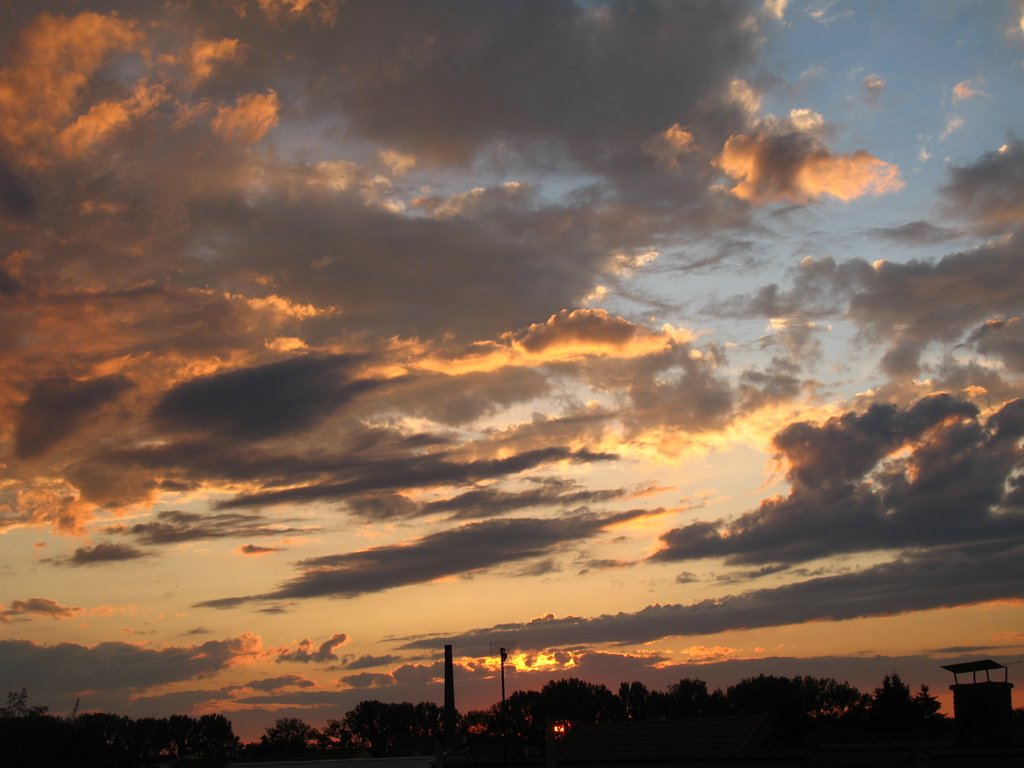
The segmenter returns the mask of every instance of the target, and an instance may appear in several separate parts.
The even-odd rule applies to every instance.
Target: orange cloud
[[[62,130],[57,137],[57,144],[66,155],[72,156],[80,155],[112,133],[127,126],[132,120],[149,112],[167,97],[166,91],[162,85],[149,85],[139,82],[130,98],[118,101],[104,101],[92,106],[87,113],[78,117],[73,123]]]
[[[658,333],[601,309],[577,309],[572,311],[564,309],[549,317],[545,323],[534,323],[516,335],[506,334],[513,341],[513,345],[525,355],[553,359],[587,355],[605,355],[617,357],[634,357],[660,352],[675,343],[687,343],[694,339],[689,332],[666,325]]]
[[[546,322],[532,324],[524,329],[504,333],[498,341],[479,342],[455,358],[428,358],[417,363],[423,370],[435,370],[457,375],[480,371],[493,371],[509,365],[530,366],[587,357],[630,358],[660,353],[675,344],[690,343],[695,337],[688,331],[665,324],[658,332],[598,308],[572,310],[564,309],[550,316]]]
[[[212,122],[214,132],[226,140],[249,144],[257,142],[278,122],[279,101],[275,91],[270,90],[264,94],[249,94],[238,98],[234,106],[220,106]]]
[[[0,532],[23,527],[49,527],[55,534],[77,534],[82,532],[86,524],[93,519],[95,506],[81,502],[77,499],[73,489],[65,483],[37,479],[34,483],[25,482],[20,490],[8,497],[0,491]]]
[[[693,134],[676,123],[664,131],[656,134],[645,141],[641,146],[642,152],[658,161],[668,168],[678,168],[680,156],[697,150]]]
[[[765,0],[761,11],[767,16],[774,18],[780,21],[784,19],[785,13],[789,0]]]
[[[72,119],[82,93],[91,78],[111,52],[131,50],[139,46],[142,39],[133,22],[116,17],[87,12],[71,18],[43,14],[21,32],[15,42],[10,66],[0,72],[0,139],[11,147],[22,160],[29,164],[43,164],[57,135]],[[113,116],[96,113],[85,124],[109,122]],[[90,130],[83,126],[80,135],[87,136]]]
[[[383,150],[378,152],[378,160],[389,169],[392,175],[403,175],[416,166],[416,160],[415,156],[392,150]]]
[[[680,649],[686,662],[700,664],[717,662],[729,658],[734,658],[738,652],[738,648],[721,645],[709,646],[701,645],[695,645]]]
[[[241,295],[226,293],[225,298],[240,300],[255,311],[265,311],[286,318],[303,320],[320,316],[330,316],[338,313],[337,308],[331,306],[322,308],[309,304],[300,304],[275,294],[262,297],[247,298]]]
[[[198,40],[191,46],[188,56],[188,61],[190,72],[190,80],[193,85],[207,78],[212,74],[214,63],[218,61],[228,61],[237,60],[241,57],[242,49],[238,39],[225,38],[218,40]]]
[[[971,99],[983,94],[983,93],[972,80],[968,79],[960,82],[955,85],[952,91],[952,98],[954,103]]]
[[[827,195],[845,202],[866,195],[881,195],[900,190],[904,185],[897,166],[883,161],[862,150],[847,154],[834,154],[825,146],[811,137],[801,133],[775,134],[758,133],[753,135],[734,134],[726,142],[716,164],[728,175],[737,181],[730,191],[734,196],[753,203],[786,202],[803,204]]]
[[[320,19],[322,23],[330,24],[334,22],[336,15],[335,0],[257,0],[260,9],[269,17],[275,19],[281,19],[300,16],[308,12],[312,13]]]

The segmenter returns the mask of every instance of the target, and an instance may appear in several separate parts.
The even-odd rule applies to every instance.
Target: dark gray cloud
[[[514,641],[518,647],[538,649],[556,646],[605,643],[644,643],[672,636],[698,636],[726,631],[825,620],[833,621],[979,603],[999,599],[1019,599],[1024,593],[1024,568],[1019,538],[1010,541],[936,548],[905,555],[896,560],[846,574],[820,577],[772,588],[766,588],[689,604],[653,605],[636,612],[625,612],[588,618],[571,616],[560,618],[549,616],[524,623],[512,623],[451,635],[439,635],[410,640],[401,647],[409,649],[429,649],[443,641],[456,644],[464,653],[485,655],[493,642]]]
[[[785,427],[773,439],[774,446],[790,463],[789,478],[803,487],[812,488],[828,485],[841,485],[853,479],[861,477],[887,453],[905,442],[916,440],[927,431],[951,419],[977,417],[977,406],[943,393],[923,398],[905,409],[890,403],[874,403],[863,413],[849,412],[820,424],[809,422],[796,422]]]
[[[979,401],[987,407],[992,407],[1020,396],[1021,390],[1019,383],[1013,377],[991,365],[979,360],[965,359],[959,355],[947,354],[934,369],[934,388],[939,391],[954,392],[975,392],[981,394]],[[895,382],[894,387],[900,386]]]
[[[287,688],[308,688],[315,687],[315,682],[307,678],[297,675],[286,675],[249,681],[240,687],[267,692],[272,692],[281,690]]]
[[[573,565],[579,566],[578,574],[583,575],[592,571],[607,570],[630,568],[636,565],[636,562],[622,561],[605,558],[582,558]],[[552,571],[556,564],[552,563]]]
[[[35,194],[23,178],[0,156],[0,220],[5,219],[23,220],[28,218],[35,212],[37,203]],[[0,279],[0,294],[4,293],[2,277]]]
[[[989,242],[972,250],[948,255],[935,262],[911,261],[905,263],[881,262],[871,269],[866,265],[857,272],[862,280],[854,284],[848,307],[848,315],[872,337],[890,341],[890,354],[898,357],[911,355],[912,368],[916,368],[916,356],[931,341],[953,342],[978,323],[1000,314],[1012,314],[1024,303],[1024,277],[1019,269],[1020,246],[1013,238]],[[904,365],[893,368],[895,372],[909,369]]]
[[[454,425],[464,424],[502,411],[513,405],[540,397],[548,393],[551,387],[542,372],[527,368],[511,367],[493,372],[470,373],[455,377],[443,374],[422,375],[382,393],[388,407],[409,415],[421,416],[443,424]]]
[[[19,410],[15,436],[15,454],[22,459],[33,458],[44,454],[56,443],[72,434],[84,424],[87,418],[133,385],[122,376],[113,375],[81,381],[63,376],[40,380],[33,385],[28,397]]]
[[[1014,640],[1010,639],[1007,643],[1000,645],[981,645],[949,646],[941,648],[929,649],[930,653],[943,654],[966,654],[977,655],[982,654],[991,655],[993,651],[1003,651],[1018,648],[1020,639],[1019,637]]]
[[[87,500],[113,505],[142,500],[158,486],[173,491],[193,489],[213,479],[272,488],[279,485],[291,486],[303,481],[320,480],[338,475],[349,478],[399,467],[411,454],[451,443],[448,437],[426,433],[404,433],[394,429],[364,426],[358,423],[345,422],[345,426],[331,432],[330,453],[312,448],[278,445],[276,450],[260,444],[247,443],[244,451],[239,449],[234,439],[218,435],[108,448],[65,467],[64,474]],[[307,441],[315,446],[318,441],[307,434]]]
[[[191,210],[191,249],[218,253],[223,271],[200,277],[216,281],[247,270],[273,276],[277,289],[295,301],[321,306],[344,307],[345,325],[387,336],[439,338],[450,334],[462,339],[496,338],[509,329],[519,328],[564,307],[576,306],[611,269],[610,251],[635,247],[651,234],[638,231],[642,225],[663,229],[671,223],[649,219],[641,224],[616,210],[553,204],[525,209],[512,200],[505,208],[443,218],[412,216],[367,206],[359,195],[312,184],[319,179],[314,169],[298,169],[310,179],[302,189],[272,189],[256,200],[235,199],[196,201]]]
[[[377,688],[391,686],[395,684],[394,678],[390,674],[382,673],[365,672],[351,675],[342,676],[339,682],[352,688],[361,689]]]
[[[734,571],[727,573],[716,575],[714,579],[717,583],[746,583],[756,579],[790,570],[790,566],[786,564],[772,564],[753,569]],[[677,577],[677,583],[686,583],[679,581],[679,577]],[[800,575],[806,576],[806,572]]]
[[[91,547],[78,547],[70,557],[53,560],[58,564],[74,566],[87,566],[135,560],[149,556],[151,553],[129,546],[113,543],[101,543]]]
[[[268,537],[311,533],[309,528],[286,527],[269,523],[266,517],[258,513],[197,513],[174,510],[157,512],[155,521],[108,528],[108,532],[131,536],[141,542],[150,545],[165,545],[206,539],[260,537]]]
[[[634,358],[618,359],[597,358],[559,366],[559,370],[571,372],[593,387],[614,394],[621,403],[621,408],[615,415],[620,418],[630,435],[662,426],[693,433],[720,428],[732,418],[736,394],[731,383],[721,372],[718,364],[724,361],[723,351],[712,346],[700,350],[686,343],[672,343],[662,351]]]
[[[622,414],[628,428],[638,431],[662,426],[689,432],[701,432],[720,428],[726,424],[733,412],[735,394],[729,381],[705,358],[695,359],[687,355],[679,358],[659,376],[654,367],[637,366],[634,380],[628,389],[631,407]]]
[[[1001,359],[1008,368],[1017,372],[1024,372],[1024,324],[1019,316],[992,319],[975,329],[965,343],[974,345],[975,349],[985,355]]]
[[[750,410],[766,404],[793,399],[801,393],[802,381],[798,376],[800,368],[795,364],[782,358],[775,357],[768,368],[764,370],[748,369],[740,374],[738,390],[743,411]]]
[[[0,267],[0,296],[12,296],[21,289],[21,283],[7,270]]]
[[[379,655],[381,656],[368,655],[364,655],[348,660],[343,660],[341,667],[348,670],[374,668],[399,662],[401,658],[391,654]]]
[[[0,604],[0,623],[7,623],[13,620],[23,620],[32,616],[42,616],[57,619],[70,618],[81,611],[79,607],[65,606],[51,599],[34,597],[22,600],[13,600],[9,608],[4,608]]]
[[[180,492],[216,480],[264,489],[219,502],[219,509],[292,501],[314,501],[320,499],[354,499],[357,511],[367,517],[409,516],[421,513],[416,506],[394,494],[395,490],[494,480],[560,461],[589,462],[613,460],[615,456],[584,450],[573,451],[535,441],[524,451],[485,439],[470,449],[450,450],[451,436],[427,433],[409,433],[392,428],[363,426],[353,419],[331,424],[329,449],[317,448],[324,436],[316,432],[305,441],[272,446],[249,444],[241,451],[233,440],[216,435],[208,439],[195,438],[108,449],[64,468],[65,476],[80,490],[84,499],[112,506],[146,499],[157,487]],[[171,541],[192,538],[257,535],[262,536],[299,532],[293,527],[260,525],[260,517],[209,514],[200,519],[193,513],[164,512],[151,522],[140,523],[131,531],[142,541]],[[567,434],[552,435],[552,440],[578,441],[579,433],[566,427]],[[465,459],[466,455],[486,457],[502,453],[502,458]]]
[[[316,647],[308,640],[301,641],[297,648],[279,653],[276,659],[277,663],[289,662],[314,663],[324,663],[340,660],[334,649],[345,644],[348,640],[348,635],[339,632]]]
[[[365,379],[354,379],[352,373],[359,360],[347,355],[324,357],[294,357],[278,362],[189,380],[168,391],[154,407],[153,416],[163,426],[172,430],[207,430],[240,438],[255,439],[303,431],[360,393],[375,387],[379,382]]]
[[[953,215],[969,217],[985,231],[996,232],[1019,229],[1024,217],[1024,140],[1014,139],[1002,146],[999,150],[986,153],[973,163],[961,166],[953,166],[950,171],[950,182],[941,190],[947,200],[949,211]]]
[[[764,500],[758,508],[731,521],[697,522],[662,534],[663,549],[654,555],[655,560],[672,561],[724,556],[729,563],[793,563],[845,552],[944,545],[1001,538],[1017,539],[1024,531],[1024,514],[1013,494],[1014,480],[1024,458],[1016,442],[1024,435],[1024,401],[1014,400],[984,422],[979,421],[976,407],[945,395],[935,395],[904,409],[877,403],[862,414],[849,413],[820,424],[794,423],[775,436],[774,445],[788,462],[792,490],[787,497]],[[897,459],[891,454],[902,447],[908,455]]]
[[[245,555],[258,555],[267,554],[285,550],[281,547],[270,547],[248,544],[240,547],[240,552]]]
[[[714,316],[729,318],[788,318],[805,321],[813,318],[833,316],[841,313],[850,289],[866,280],[872,266],[861,260],[837,262],[829,256],[819,259],[803,259],[795,269],[792,289],[787,291],[775,283],[764,286],[753,293],[708,302],[703,309]]]
[[[953,228],[938,226],[927,221],[919,220],[895,226],[874,228],[870,230],[871,234],[882,240],[905,246],[934,245],[952,240],[962,236],[963,232]]]
[[[293,599],[329,596],[348,597],[421,583],[448,576],[464,575],[505,565],[539,558],[598,535],[609,526],[651,513],[647,510],[635,510],[606,516],[580,512],[551,519],[526,518],[475,523],[431,534],[412,542],[314,558],[298,563],[303,572],[269,594],[209,600],[197,604],[203,607],[233,607],[243,602]]]
[[[881,260],[871,264],[858,258],[839,263],[830,258],[802,260],[796,271],[791,291],[772,283],[750,295],[734,297],[708,305],[710,313],[726,317],[788,318],[797,321],[844,314],[858,326],[865,338],[889,344],[882,367],[893,376],[917,375],[921,353],[932,342],[954,343],[980,323],[998,316],[1013,316],[1024,303],[1024,276],[1019,268],[1020,245],[1014,237],[995,239],[971,250],[950,254],[936,261],[911,260],[901,263]]]
[[[614,455],[552,447],[533,450],[502,458],[467,461],[451,461],[448,453],[409,455],[399,459],[374,462],[357,467],[351,479],[314,484],[283,490],[272,490],[242,495],[217,503],[218,509],[345,498],[373,491],[476,482],[519,473],[553,461],[568,460],[579,462],[610,461]]]
[[[66,696],[81,691],[87,704],[95,696],[118,690],[140,690],[150,686],[208,677],[224,669],[234,661],[256,653],[255,638],[248,636],[186,646],[170,646],[158,649],[121,642],[104,642],[94,646],[66,643],[43,645],[27,640],[0,640],[0,680],[15,682],[45,700],[57,695]]]
[[[456,520],[467,520],[494,517],[521,510],[538,507],[553,507],[572,508],[583,505],[607,502],[628,496],[631,492],[626,489],[586,489],[577,487],[570,482],[547,478],[535,480],[534,487],[519,491],[507,491],[495,486],[475,488],[450,497],[427,502],[414,502],[399,495],[386,493],[355,498],[347,502],[348,509],[358,516],[370,519],[383,519],[445,514]]]
[[[450,498],[429,502],[423,505],[423,513],[449,513],[454,519],[488,517],[527,508],[542,506],[557,506],[570,507],[611,501],[626,496],[628,491],[621,489],[588,489],[566,490],[563,483],[543,483],[534,488],[517,492],[507,492],[494,488],[475,489]]]
[[[726,116],[710,110],[707,101],[722,108],[711,96],[727,88],[730,78],[753,61],[760,44],[749,3],[727,2],[682,5],[650,3],[593,7],[560,0],[511,5],[450,2],[434,6],[426,13],[410,15],[400,2],[351,3],[341,10],[337,27],[305,41],[306,61],[322,72],[325,56],[346,76],[318,82],[320,105],[340,105],[355,131],[376,141],[440,159],[464,159],[494,140],[561,144],[576,161],[606,166],[625,154],[638,154],[644,140],[680,121],[700,124],[716,138]],[[300,46],[298,37],[284,43]]]

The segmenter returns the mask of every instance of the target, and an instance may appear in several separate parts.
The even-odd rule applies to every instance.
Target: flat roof
[[[990,659],[982,660],[941,666],[942,668],[954,673],[953,674],[981,671],[996,669],[1007,669],[1004,665],[998,663]]]

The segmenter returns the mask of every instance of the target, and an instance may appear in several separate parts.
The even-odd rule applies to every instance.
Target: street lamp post
[[[505,691],[505,684],[504,665],[507,658],[507,653],[506,648],[502,647],[498,649],[500,654],[501,684],[502,724],[503,768],[508,768],[508,759],[507,736],[508,726],[507,707]]]

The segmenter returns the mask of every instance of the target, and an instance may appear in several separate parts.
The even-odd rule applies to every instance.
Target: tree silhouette
[[[186,750],[179,755],[201,758],[213,758],[226,757],[236,753],[241,750],[241,742],[234,733],[231,722],[222,714],[207,714],[202,716],[197,720],[193,720],[192,728],[186,736],[184,746]]]
[[[566,678],[548,682],[540,691],[540,711],[535,718],[543,726],[544,720],[593,723],[613,720],[618,709],[618,698],[604,685],[591,683],[575,678]]]
[[[0,707],[0,745],[3,745],[2,760],[5,765],[23,766],[58,766],[71,763],[78,757],[75,730],[69,721],[46,715],[46,707],[29,707],[26,688],[8,693],[6,706]]]
[[[896,731],[905,729],[913,725],[917,719],[918,709],[915,705],[908,685],[904,683],[898,673],[894,672],[890,675],[886,675],[880,687],[876,688],[871,698],[869,713],[871,722],[877,729],[887,731]]]
[[[916,708],[918,717],[926,721],[931,721],[944,719],[939,712],[941,708],[941,704],[937,698],[930,694],[929,686],[925,684],[921,684],[918,692],[914,694],[913,700]]]
[[[423,701],[415,705],[409,702],[395,703],[386,703],[375,700],[363,700],[344,716],[343,725],[360,743],[364,744],[377,756],[389,755],[401,740],[430,737],[439,738],[443,731],[443,709],[435,704]]]
[[[26,687],[22,687],[20,691],[14,691],[8,692],[6,704],[0,708],[0,718],[16,718],[45,715],[49,708],[43,706],[28,706],[28,696]]]
[[[841,683],[832,678],[815,678],[810,676],[798,677],[793,678],[799,689],[800,706],[803,717],[816,721],[836,720],[849,717],[858,717],[862,715],[867,705],[867,697],[856,688],[845,682]]]
[[[669,686],[664,698],[665,716],[675,719],[680,718],[690,718],[725,713],[728,709],[728,703],[719,689],[709,694],[705,680],[684,678]]]
[[[320,729],[319,748],[327,750],[347,750],[367,746],[366,742],[349,728],[343,720],[331,719]]]
[[[651,693],[643,683],[635,681],[631,683],[624,682],[620,684],[618,694],[620,711],[625,720],[646,720],[652,718]]]
[[[862,713],[866,698],[854,687],[845,682],[841,683],[831,678],[817,678],[806,676],[784,677],[759,675],[741,681],[727,690],[728,703],[731,710],[739,714],[768,714],[774,725],[784,733],[794,735],[805,733],[814,726]]]
[[[278,718],[272,726],[268,727],[260,739],[258,751],[266,753],[281,754],[296,754],[310,751],[318,742],[318,733],[315,728],[298,718]]]

